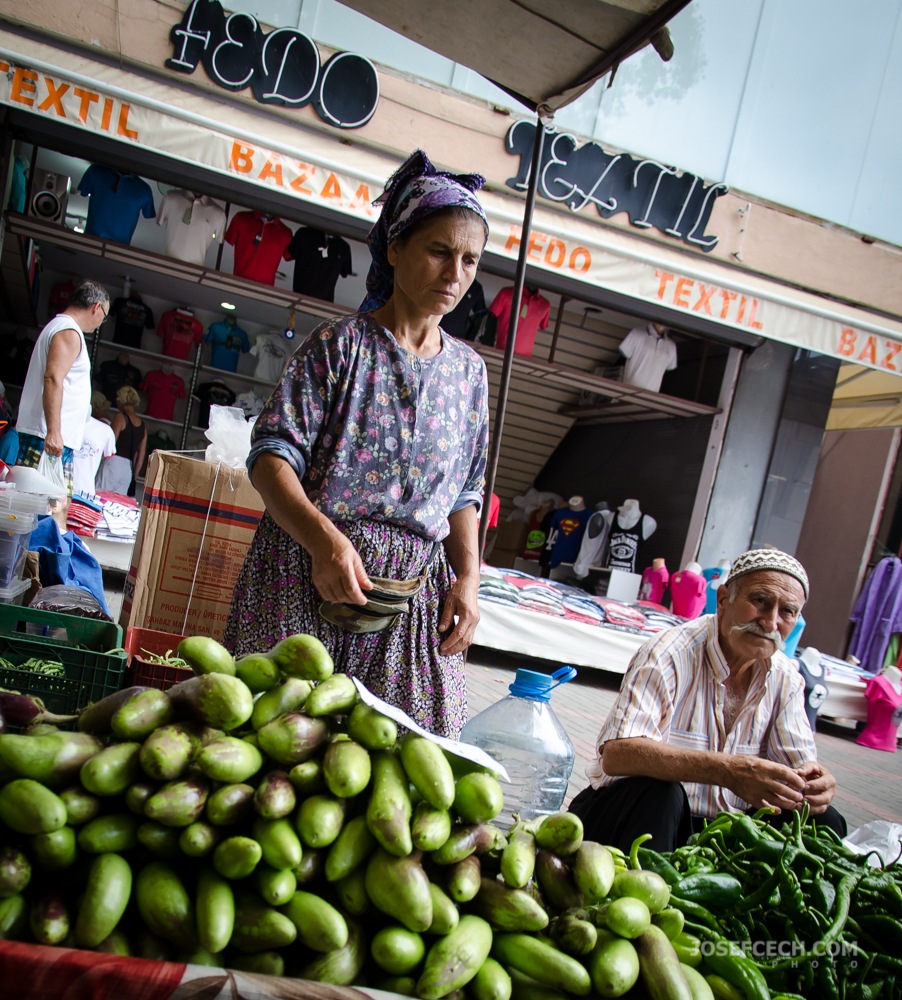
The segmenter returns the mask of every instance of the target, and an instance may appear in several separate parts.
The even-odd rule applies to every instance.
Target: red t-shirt
[[[192,314],[178,309],[174,309],[167,312],[162,316],[157,330],[158,335],[163,338],[163,352],[170,357],[182,359],[188,359],[193,347],[201,343],[204,332],[203,324]]]
[[[147,397],[147,403],[146,412],[147,416],[167,420],[172,420],[177,399],[186,398],[186,388],[183,380],[177,375],[157,369],[147,373],[140,387]]]
[[[280,219],[273,217],[266,218],[263,213],[255,211],[244,211],[235,215],[231,220],[224,235],[224,241],[234,247],[234,274],[271,285],[275,284],[276,271],[281,260],[291,259],[287,249],[292,239],[292,232]]]
[[[517,328],[515,354],[528,357],[532,355],[537,332],[548,327],[550,312],[550,303],[538,291],[532,292],[524,286]],[[498,318],[495,346],[500,349],[504,349],[506,345],[513,297],[513,288],[509,286],[504,288],[497,294],[490,307],[490,311]]]

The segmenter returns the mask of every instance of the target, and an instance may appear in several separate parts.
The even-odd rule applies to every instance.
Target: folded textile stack
[[[100,538],[113,538],[119,540],[134,540],[137,533],[140,516],[140,509],[136,501],[132,498],[122,494],[106,491],[102,491],[97,494],[97,498],[101,504],[103,513],[102,519],[97,526],[95,537]]]
[[[67,529],[72,531],[76,534],[86,537],[94,537],[96,529],[103,516],[102,506],[95,497],[76,493],[72,498],[68,508],[66,525]]]

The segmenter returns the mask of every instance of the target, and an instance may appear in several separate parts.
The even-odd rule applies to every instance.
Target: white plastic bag
[[[250,436],[252,424],[248,422],[243,410],[237,407],[230,407],[211,405],[210,410],[209,428],[203,433],[211,443],[206,449],[205,457],[208,462],[221,462],[228,467],[244,468],[250,448]]]
[[[876,851],[883,860],[884,865],[896,862],[902,849],[902,824],[877,819],[869,822],[857,828],[844,839],[843,843],[860,854]],[[876,858],[871,857],[868,862],[873,866],[880,867]]]
[[[56,487],[62,490],[62,496],[68,492],[68,486],[64,472],[62,458],[59,456],[51,456],[46,451],[42,451],[37,469],[38,472],[49,480]]]

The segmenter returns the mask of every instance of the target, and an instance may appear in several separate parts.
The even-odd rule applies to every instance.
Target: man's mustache
[[[749,633],[769,640],[773,642],[778,650],[782,652],[785,647],[785,642],[781,634],[777,631],[769,632],[764,630],[752,622],[744,624],[731,626],[730,632],[733,633]]]

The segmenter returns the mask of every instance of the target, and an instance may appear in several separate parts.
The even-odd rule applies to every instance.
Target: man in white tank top
[[[31,356],[19,406],[17,428],[19,435],[18,464],[38,468],[43,453],[61,460],[70,496],[72,492],[73,454],[81,447],[87,418],[91,411],[90,355],[84,335],[92,333],[106,320],[110,307],[109,295],[101,285],[91,280],[81,280],[71,294],[66,309],[51,320],[40,333]]]

